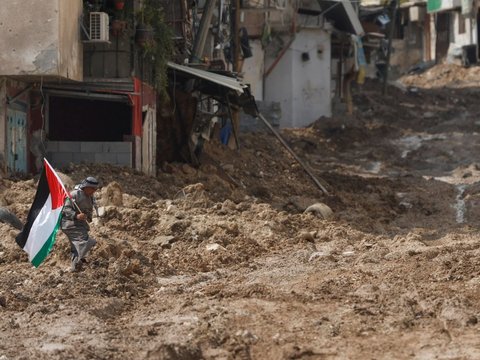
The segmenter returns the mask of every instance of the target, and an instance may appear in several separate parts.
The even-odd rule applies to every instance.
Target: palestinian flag
[[[68,195],[62,182],[46,159],[44,159],[44,164],[33,203],[27,217],[27,221],[23,229],[16,237],[16,241],[21,248],[28,253],[30,262],[37,268],[47,256],[54,245],[55,237],[59,227],[61,219],[61,214],[65,200]]]

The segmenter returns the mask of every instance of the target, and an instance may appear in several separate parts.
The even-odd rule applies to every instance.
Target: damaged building
[[[362,0],[359,14],[362,25],[365,30],[364,45],[368,63],[368,77],[383,77],[385,72],[388,43],[391,42],[391,56],[389,60],[389,68],[393,79],[409,72],[421,71],[435,64],[442,63],[453,63],[465,66],[469,66],[478,63],[478,5],[472,1],[450,1],[424,0],[404,1]]]
[[[73,163],[105,163],[132,167],[153,176],[164,162],[175,161],[197,162],[203,143],[213,137],[232,147],[239,147],[238,131],[245,114],[256,119],[259,107],[274,125],[281,127],[299,127],[308,125],[322,116],[331,116],[333,97],[343,96],[342,85],[346,67],[344,57],[336,58],[331,41],[339,36],[359,36],[364,33],[355,8],[350,2],[331,0],[263,0],[259,1],[217,0],[194,1],[146,0],[46,0],[40,5],[34,0],[9,0],[9,6],[0,9],[0,29],[4,40],[0,44],[0,122],[6,134],[0,140],[0,160],[5,171],[24,173],[37,171],[45,155],[53,165],[61,168]]]
[[[47,156],[56,167],[63,167],[70,163],[91,162],[130,166],[151,174],[155,174],[156,134],[156,109],[157,95],[147,77],[142,77],[143,60],[138,47],[131,42],[135,30],[133,18],[127,14],[134,14],[136,2],[124,2],[121,8],[116,1],[49,0],[39,3],[31,0],[21,1],[9,0],[9,5],[0,9],[0,28],[3,40],[0,44],[0,126],[4,127],[6,136],[1,140],[0,152],[4,169],[10,172],[37,172],[41,157]],[[121,28],[113,28],[120,21]]]

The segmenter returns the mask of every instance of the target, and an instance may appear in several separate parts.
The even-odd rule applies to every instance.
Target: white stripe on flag
[[[52,206],[51,195],[49,195],[44,205],[34,221],[32,226],[26,243],[24,249],[28,254],[30,262],[35,257],[52,234],[55,228],[62,210],[62,206],[52,211]]]

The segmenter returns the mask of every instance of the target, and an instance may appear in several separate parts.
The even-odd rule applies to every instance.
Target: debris
[[[298,236],[298,238],[303,240],[306,241],[310,242],[314,242],[314,238],[315,232],[302,231]]]
[[[321,217],[324,219],[331,219],[333,216],[333,211],[326,204],[322,203],[315,203],[317,204],[310,205],[305,211],[305,213],[312,213],[317,216]]]
[[[102,189],[102,196],[103,204],[106,206],[110,205],[113,206],[122,206],[123,204],[123,191],[121,186],[118,182],[114,181],[112,182],[111,182],[106,186]]]
[[[2,207],[0,207],[0,222],[7,223],[11,225],[17,229],[20,230],[24,227],[22,223],[18,218],[17,216],[7,209]]]
[[[227,250],[224,247],[216,243],[212,243],[214,244],[209,244],[206,246],[206,250],[209,251],[214,252],[220,249],[223,250]]]
[[[310,262],[316,259],[317,258],[326,257],[330,256],[330,255],[324,252],[315,252],[311,254],[308,260]]]
[[[168,249],[172,247],[172,245],[176,240],[177,239],[173,236],[159,236],[155,238],[152,243],[155,245],[159,246],[164,249]]]

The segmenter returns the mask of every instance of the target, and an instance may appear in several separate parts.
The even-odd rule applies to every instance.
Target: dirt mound
[[[407,75],[401,78],[400,80],[404,85],[430,89],[447,87],[450,88],[463,88],[467,87],[476,88],[480,86],[480,67],[476,66],[466,68],[455,64],[439,64],[418,75]]]
[[[480,106],[472,89],[441,89],[411,93],[394,87],[381,96],[381,84],[367,82],[363,88],[354,88],[355,115],[319,120],[308,128],[284,130],[281,134],[331,193],[325,196],[288,152],[269,134],[241,134],[239,151],[213,143],[207,144],[198,167],[177,163],[165,164],[155,177],[146,176],[134,170],[106,165],[78,165],[60,169],[71,185],[91,175],[101,182],[91,234],[98,242],[81,273],[69,273],[70,246],[64,234],[59,232],[52,254],[35,270],[14,240],[18,230],[9,223],[0,222],[0,359],[28,358],[185,359],[398,358],[480,357],[478,350],[479,283],[480,249],[478,243],[480,215],[478,156]],[[24,222],[36,190],[37,179],[0,178],[0,206]],[[436,71],[439,78],[451,73]]]

